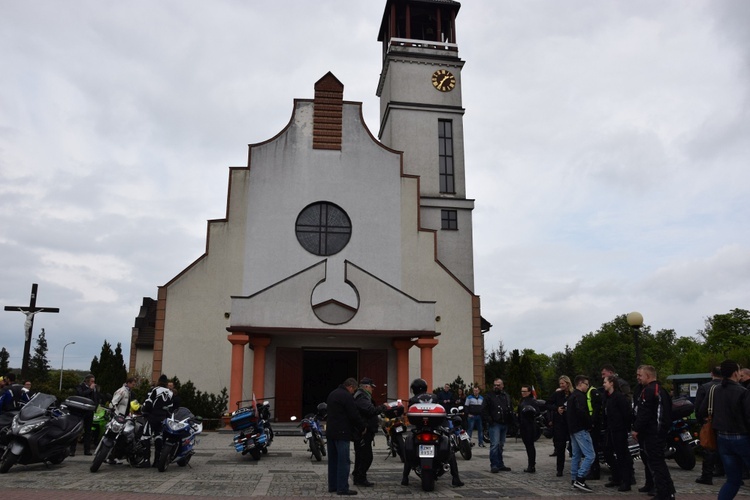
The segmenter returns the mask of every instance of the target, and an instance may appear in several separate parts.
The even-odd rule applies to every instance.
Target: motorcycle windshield
[[[33,419],[43,415],[49,407],[55,404],[56,400],[54,396],[42,393],[36,393],[30,400],[19,412],[19,418],[21,421],[25,421]]]
[[[174,412],[173,416],[174,420],[179,420],[179,421],[187,419],[193,419],[194,415],[187,408],[181,407]]]

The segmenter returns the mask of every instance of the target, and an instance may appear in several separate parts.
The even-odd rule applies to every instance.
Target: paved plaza
[[[173,464],[163,474],[154,469],[134,469],[124,465],[105,465],[95,474],[88,472],[92,457],[79,454],[56,466],[35,465],[14,467],[0,478],[0,495],[1,499],[108,500],[158,498],[164,500],[189,497],[194,500],[230,497],[335,497],[327,489],[327,461],[317,462],[307,451],[301,435],[285,435],[276,437],[268,454],[258,461],[235,452],[231,444],[232,434],[220,432],[202,434],[190,467],[181,468]],[[397,458],[386,458],[385,438],[382,434],[376,437],[375,458],[368,477],[376,486],[368,488],[350,486],[359,493],[356,498],[433,497],[474,498],[528,498],[533,497],[586,498],[616,497],[649,500],[647,496],[636,492],[620,493],[611,488],[604,488],[608,469],[603,468],[602,480],[588,482],[595,492],[587,493],[571,490],[569,474],[562,478],[556,477],[551,441],[542,437],[537,443],[537,474],[523,473],[526,462],[523,444],[512,437],[507,441],[504,461],[513,471],[493,474],[489,471],[489,448],[474,447],[472,460],[457,458],[462,480],[467,484],[461,488],[452,488],[448,474],[438,480],[434,492],[426,493],[421,490],[419,479],[412,473],[410,487],[400,486],[402,465]],[[723,479],[716,480],[713,487],[694,483],[699,474],[700,462],[693,471],[683,471],[672,461],[667,461],[677,489],[677,498],[704,499],[715,498]],[[636,468],[639,486],[643,485],[643,465],[638,461]],[[750,488],[742,487],[739,496],[750,496]]]

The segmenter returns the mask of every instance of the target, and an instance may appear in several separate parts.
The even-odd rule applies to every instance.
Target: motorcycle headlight
[[[187,427],[187,424],[183,422],[174,420],[167,420],[166,424],[170,431],[174,432],[178,432],[182,430],[186,427]]]
[[[125,425],[126,424],[122,421],[116,420],[111,420],[109,424],[109,427],[112,432],[117,433],[121,432]]]
[[[19,434],[26,434],[31,432],[38,428],[39,428],[46,424],[46,421],[39,422],[27,424],[21,424],[16,420],[14,419],[12,427],[13,432]]]

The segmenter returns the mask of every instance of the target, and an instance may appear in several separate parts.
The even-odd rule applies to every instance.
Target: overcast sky
[[[474,224],[476,292],[482,298],[482,315],[494,325],[486,338],[486,348],[531,349],[552,355],[621,314],[638,309],[653,330],[672,328],[681,336],[694,336],[708,317],[737,308],[750,309],[750,1],[576,1],[464,0],[457,19],[459,56],[467,62],[462,73],[468,197],[475,199]],[[39,283],[38,306],[60,307],[60,314],[37,314],[34,333],[46,328],[51,366],[59,368],[63,345],[75,341],[65,352],[65,367],[87,369],[105,339],[129,351],[130,333],[141,302],[204,253],[207,219],[224,218],[229,166],[246,166],[248,144],[272,138],[289,122],[294,98],[313,98],[313,83],[330,70],[345,84],[344,99],[363,102],[366,123],[375,134],[379,126],[376,86],[382,63],[377,35],[385,0],[171,1],[4,1],[0,7],[0,305],[28,305],[31,283]],[[0,344],[11,352],[11,366],[21,366],[24,315],[0,310]]]

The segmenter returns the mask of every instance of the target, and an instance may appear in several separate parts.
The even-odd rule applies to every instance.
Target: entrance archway
[[[329,394],[347,378],[358,376],[358,352],[354,350],[337,350],[333,351],[308,349],[303,351],[302,376],[302,415],[313,412],[319,403],[325,402]]]

